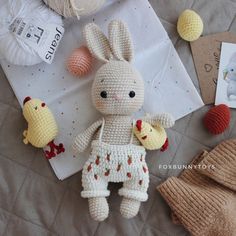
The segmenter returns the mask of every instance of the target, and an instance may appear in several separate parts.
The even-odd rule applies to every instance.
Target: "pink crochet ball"
[[[70,73],[75,76],[83,76],[87,74],[88,74],[92,67],[92,60],[93,60],[92,56],[87,47],[83,46],[82,47],[75,49],[71,55],[68,59],[67,64],[67,68]]]

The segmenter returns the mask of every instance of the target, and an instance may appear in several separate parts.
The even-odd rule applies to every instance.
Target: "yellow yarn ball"
[[[204,27],[203,22],[201,18],[195,11],[187,9],[181,14],[178,20],[177,26],[177,30],[180,36],[185,40],[190,42],[193,41],[197,40],[201,35],[203,33],[203,29]]]

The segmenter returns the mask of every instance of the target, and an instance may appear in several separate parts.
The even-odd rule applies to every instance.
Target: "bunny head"
[[[84,34],[87,45],[92,55],[104,63],[97,72],[92,87],[92,97],[93,103],[97,110],[106,115],[130,115],[138,110],[142,107],[144,99],[144,84],[140,74],[132,67],[131,62],[133,55],[133,48],[130,35],[126,25],[123,22],[114,20],[109,25],[109,39],[104,35],[98,26],[92,23],[87,25],[84,30]]]
[[[233,80],[236,81],[236,53],[234,53],[230,59],[229,63],[228,63],[227,67],[224,71],[224,76],[226,79],[226,76],[229,80]]]

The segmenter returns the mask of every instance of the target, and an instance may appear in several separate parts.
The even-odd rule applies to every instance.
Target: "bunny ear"
[[[86,41],[88,47],[91,53],[98,59],[104,62],[108,62],[112,57],[112,54],[109,42],[107,38],[103,33],[99,27],[95,24],[93,23],[89,23],[91,24],[86,25],[84,29],[84,37]]]
[[[113,53],[116,58],[122,61],[126,61],[131,62],[131,61],[133,57],[133,46],[131,38],[127,25],[120,21],[116,20],[113,20],[109,25],[109,39],[111,47]]]

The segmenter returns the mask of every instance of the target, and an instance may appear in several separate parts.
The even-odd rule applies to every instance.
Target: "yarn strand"
[[[84,8],[80,8],[76,7],[75,0],[70,0],[70,3],[72,7],[73,11],[76,15],[76,16],[79,21],[80,17],[79,12],[84,10]]]
[[[68,17],[72,17],[76,16],[79,20],[82,15],[88,15],[97,10],[104,4],[106,0],[44,0],[45,4],[46,4],[56,12],[61,15],[67,18]]]

